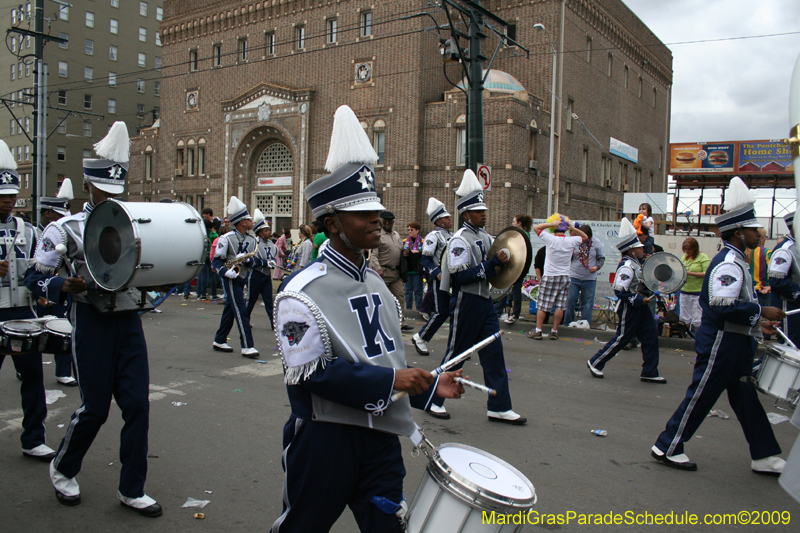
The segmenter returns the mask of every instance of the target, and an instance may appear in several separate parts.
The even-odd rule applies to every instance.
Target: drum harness
[[[16,231],[14,236],[5,236],[4,241],[7,250],[6,259],[9,264],[8,275],[9,285],[6,290],[0,291],[0,307],[16,307],[27,306],[30,302],[30,293],[26,290],[20,290],[18,278],[16,251],[16,245],[26,246],[27,242],[24,235],[25,225],[21,218],[13,217],[16,224]]]

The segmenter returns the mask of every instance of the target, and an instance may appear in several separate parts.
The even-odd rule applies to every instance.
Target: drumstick
[[[780,328],[774,328],[778,333],[784,340],[786,342],[793,348],[797,351],[798,347],[779,329]]]
[[[464,378],[458,377],[454,379],[459,383],[463,385],[467,386],[486,393],[491,396],[497,396],[497,391],[478,383],[466,379]]]
[[[484,339],[470,348],[466,350],[457,356],[446,362],[439,367],[431,371],[431,375],[436,376],[459,364],[468,358],[472,353],[476,352],[500,338],[505,332],[501,330],[494,334]],[[391,396],[390,403],[395,402],[408,393],[402,391]]]
[[[785,312],[786,317],[787,316],[795,314],[800,313],[800,309],[796,309],[794,310]]]

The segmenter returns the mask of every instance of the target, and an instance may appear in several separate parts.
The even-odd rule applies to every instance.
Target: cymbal
[[[501,231],[497,236],[487,254],[487,258],[491,258],[502,249],[508,249],[510,257],[508,262],[503,267],[495,267],[497,275],[489,281],[493,288],[504,289],[511,287],[528,273],[532,260],[532,251],[530,242],[526,234],[519,228],[511,226]]]

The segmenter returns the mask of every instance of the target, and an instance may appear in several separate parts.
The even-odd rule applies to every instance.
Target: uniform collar
[[[367,264],[366,258],[363,260],[361,266],[357,266],[344,256],[329,245],[322,251],[321,255],[331,264],[356,281],[364,282],[366,278]]]
[[[724,246],[724,247],[734,251],[742,260],[746,260],[746,256],[744,252],[736,247],[725,241]]]
[[[9,214],[5,220],[4,219],[3,223],[8,223],[12,222],[13,218],[13,214]]]
[[[94,208],[89,202],[85,202],[83,207],[83,211],[87,214],[92,212]]]
[[[479,233],[479,229],[469,223],[467,223],[465,222],[463,227],[468,229],[474,233],[477,234]]]

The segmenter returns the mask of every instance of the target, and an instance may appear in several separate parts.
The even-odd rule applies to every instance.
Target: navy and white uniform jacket
[[[31,301],[30,294],[24,283],[25,274],[30,264],[37,242],[35,228],[21,219],[9,215],[5,221],[0,222],[0,260],[9,261],[9,270],[7,275],[0,279],[0,308],[30,307]],[[14,260],[10,261],[13,255]]]
[[[617,311],[619,311],[621,305],[628,305],[636,307],[649,307],[644,302],[645,296],[641,293],[648,294],[652,292],[644,285],[641,265],[635,258],[628,256],[624,256],[618,265],[615,276],[613,287],[615,294],[619,299],[617,306]]]
[[[258,260],[253,267],[253,272],[258,272],[269,277],[271,274],[271,269],[268,264],[271,262],[277,261],[278,253],[278,247],[270,240],[265,241],[259,237],[258,240],[258,252],[254,258]]]
[[[800,308],[800,258],[795,240],[790,236],[773,251],[768,268],[768,273],[771,292],[771,304],[782,309],[784,312]],[[800,314],[788,316],[784,318],[781,325],[784,331],[795,344],[800,343]]]
[[[426,391],[410,400],[407,395],[396,402],[391,402],[396,369],[407,369],[403,340],[400,327],[402,314],[397,301],[376,272],[366,267],[366,260],[358,267],[328,245],[315,261],[286,280],[275,300],[275,328],[285,369],[285,379],[293,415],[304,419],[365,427],[392,434],[411,436],[417,429],[411,415],[412,400],[415,407],[428,408],[439,379]]]
[[[254,251],[257,244],[256,236],[248,234],[243,234],[234,229],[223,235],[218,239],[212,263],[212,269],[222,277],[228,269],[225,267],[225,263],[235,259],[237,255],[250,253]],[[253,266],[264,266],[263,262],[255,256],[238,265],[240,269],[238,280],[244,282],[248,277]]]
[[[447,243],[453,234],[449,230],[438,227],[425,236],[421,259],[422,265],[429,274],[432,280],[436,280],[441,273],[440,265],[442,256],[447,248]]]
[[[443,272],[441,290],[452,290],[454,295],[460,291],[478,296],[486,299],[490,298],[489,280],[498,273],[493,266],[502,266],[501,262],[495,257],[487,259],[486,255],[491,247],[493,239],[483,228],[477,228],[467,223],[452,236],[448,243],[448,269]]]

